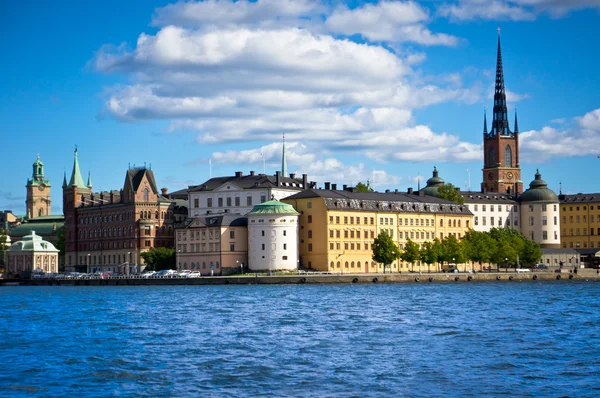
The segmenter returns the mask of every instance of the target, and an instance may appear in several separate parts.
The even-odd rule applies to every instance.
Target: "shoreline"
[[[397,283],[456,283],[542,281],[547,281],[596,280],[600,281],[600,276],[596,271],[590,269],[591,272],[565,273],[544,272],[510,273],[499,272],[485,273],[427,273],[421,274],[413,273],[391,274],[350,274],[336,275],[326,274],[255,276],[251,274],[240,276],[217,276],[194,278],[126,278],[92,279],[28,279],[24,280],[16,279],[0,279],[0,286],[126,286],[179,285],[224,285],[273,284],[334,284]]]

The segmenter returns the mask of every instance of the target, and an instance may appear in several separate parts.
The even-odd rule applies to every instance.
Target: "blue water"
[[[593,397],[600,396],[600,284],[591,282],[507,282],[472,284],[390,284],[239,286],[0,287],[0,396],[56,396],[69,397],[130,396],[289,397],[468,396]]]

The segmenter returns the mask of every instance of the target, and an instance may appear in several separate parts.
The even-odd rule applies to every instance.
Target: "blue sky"
[[[209,179],[208,158],[212,159],[212,176],[232,174],[238,170],[263,172],[263,155],[268,174],[280,168],[282,133],[286,134],[289,172],[306,173],[321,186],[324,180],[348,185],[369,179],[378,190],[416,188],[418,175],[426,181],[435,165],[445,180],[463,188],[477,189],[482,179],[482,122],[484,106],[491,110],[498,25],[501,29],[504,69],[511,121],[517,107],[521,141],[522,178],[527,188],[538,167],[551,188],[558,191],[560,182],[565,193],[599,192],[594,172],[600,160],[600,105],[598,99],[599,0],[495,0],[385,1],[381,2],[288,0],[177,2],[140,0],[123,2],[23,1],[4,4],[0,18],[1,81],[0,86],[0,129],[4,145],[0,197],[0,207],[24,215],[26,182],[38,152],[52,183],[53,213],[62,213],[61,185],[63,172],[71,172],[74,146],[78,145],[82,172],[91,171],[95,191],[121,188],[128,165],[152,165],[159,186],[175,190]]]

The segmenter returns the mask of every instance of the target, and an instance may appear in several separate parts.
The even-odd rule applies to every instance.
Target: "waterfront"
[[[276,396],[514,396],[598,396],[600,389],[596,376],[600,363],[600,355],[595,348],[598,344],[600,286],[596,282],[521,281],[517,283],[493,282],[482,284],[383,284],[236,286],[76,286],[1,287],[0,331],[3,337],[0,354],[5,369],[0,376],[2,396]]]

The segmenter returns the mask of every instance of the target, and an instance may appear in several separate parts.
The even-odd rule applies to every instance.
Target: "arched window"
[[[495,165],[495,161],[494,150],[493,148],[489,150],[489,157],[488,155],[489,162],[488,166],[490,167],[494,167]]]
[[[348,268],[349,266],[348,262],[346,260],[345,264],[345,268]]]
[[[332,268],[333,270],[334,266],[334,262],[332,261],[330,264],[330,268]]]
[[[143,199],[144,201],[148,201],[149,199],[149,189],[147,188],[145,188],[143,192]]]
[[[512,167],[512,150],[510,146],[508,144],[505,149],[505,166],[508,167]]]
[[[38,216],[43,216],[43,209],[39,209]]]

